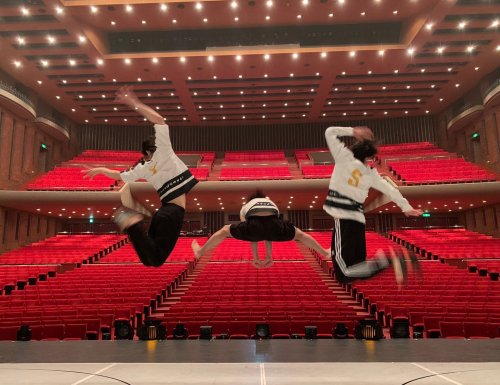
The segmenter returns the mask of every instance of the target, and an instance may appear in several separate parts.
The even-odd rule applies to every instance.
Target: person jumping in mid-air
[[[164,124],[164,119],[154,110],[140,101],[129,86],[121,88],[117,93],[116,100],[134,109],[155,125],[155,135],[142,143],[143,161],[127,171],[121,172],[101,167],[95,168],[85,171],[87,178],[92,178],[97,175],[102,174],[114,179],[126,182],[132,182],[141,179],[145,179],[152,184],[159,194],[162,205],[152,218],[148,233],[144,231],[143,223],[144,217],[136,211],[122,207],[115,212],[114,221],[122,231],[127,233],[143,265],[157,267],[162,265],[173,250],[179,236],[183,224],[186,201],[186,195],[198,182],[185,165],[174,152],[170,141],[168,125]]]
[[[418,216],[422,215],[422,210],[414,209],[398,190],[381,177],[376,169],[369,167],[368,161],[377,154],[377,148],[375,144],[373,132],[368,127],[329,127],[325,133],[327,144],[335,162],[335,167],[329,183],[329,192],[323,207],[326,212],[334,218],[334,226],[332,234],[331,251],[335,276],[340,283],[347,283],[359,278],[369,278],[388,267],[389,263],[383,252],[379,252],[376,260],[366,261],[366,252],[364,202],[371,187],[389,196],[401,209],[406,216]],[[403,274],[405,270],[398,258],[392,258],[398,283],[402,283],[404,279]],[[356,141],[349,149],[337,138],[341,136],[354,136]]]
[[[275,203],[269,199],[259,189],[255,193],[248,198],[248,202],[243,206],[240,212],[240,223],[231,225],[226,225],[211,236],[201,248],[197,241],[192,242],[193,252],[198,259],[210,250],[214,248],[219,244],[227,237],[231,236],[236,239],[251,242],[252,253],[253,257],[253,265],[258,268],[263,267],[267,267],[272,265],[272,242],[284,242],[294,240],[302,243],[309,248],[313,249],[324,256],[330,256],[330,251],[321,247],[314,238],[297,228],[289,222],[284,220],[279,217],[279,210]],[[258,242],[264,241],[266,248],[266,259],[262,262],[259,260],[258,251]]]

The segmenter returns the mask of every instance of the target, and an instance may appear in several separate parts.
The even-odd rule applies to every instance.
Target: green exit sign
[[[430,217],[431,215],[431,213],[427,212],[425,212],[421,215],[424,217]]]

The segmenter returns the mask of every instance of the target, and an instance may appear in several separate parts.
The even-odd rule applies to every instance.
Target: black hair
[[[148,150],[151,154],[154,153],[156,151],[155,138],[154,134],[153,136],[152,134],[151,136],[142,142],[142,149],[141,151],[144,156],[148,156]]]
[[[375,141],[369,140],[361,140],[356,142],[352,145],[350,149],[353,153],[354,157],[364,163],[366,159],[375,156],[378,152],[377,146]]]
[[[248,197],[246,201],[248,202],[252,200],[252,199],[261,198],[266,198],[266,196],[262,190],[258,189],[256,189],[256,191]]]

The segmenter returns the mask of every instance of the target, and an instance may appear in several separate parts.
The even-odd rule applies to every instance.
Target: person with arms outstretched
[[[161,206],[152,217],[151,224],[147,233],[144,230],[142,214],[128,208],[121,207],[114,214],[114,221],[122,231],[127,233],[143,265],[157,267],[163,264],[174,248],[181,231],[183,223],[186,203],[186,194],[198,183],[187,167],[178,157],[173,150],[170,139],[168,126],[161,115],[140,101],[129,86],[124,86],[116,93],[116,101],[124,104],[135,110],[154,124],[155,135],[142,142],[143,161],[127,171],[120,172],[102,167],[95,168],[85,171],[85,178],[92,178],[97,175],[102,174],[114,179],[126,182],[132,182],[141,179],[145,179],[153,185],[160,197]]]
[[[272,265],[272,242],[284,242],[294,240],[302,243],[309,248],[315,250],[323,256],[329,256],[330,252],[319,245],[317,241],[308,234],[302,231],[289,222],[284,220],[279,217],[279,209],[273,201],[267,198],[262,191],[258,190],[248,198],[247,202],[242,208],[240,212],[240,223],[231,225],[226,225],[212,235],[202,247],[194,240],[192,244],[193,251],[197,259],[210,250],[214,248],[226,238],[230,236],[236,239],[250,242],[253,256],[253,265],[257,268],[264,267],[268,267]],[[258,250],[258,242],[265,241],[266,255],[264,262],[259,261]]]
[[[328,193],[323,209],[334,218],[331,246],[331,254],[334,266],[335,278],[342,283],[348,283],[355,279],[371,277],[389,266],[389,261],[382,252],[378,252],[376,260],[366,261],[366,250],[364,204],[370,188],[374,188],[390,197],[392,201],[398,205],[406,216],[418,216],[422,215],[422,210],[414,209],[398,190],[381,177],[376,169],[371,167],[367,164],[377,153],[373,132],[367,127],[329,127],[325,133],[327,143],[335,163],[335,167],[330,180]],[[404,279],[403,274],[405,270],[398,258],[392,258],[398,283],[402,283]],[[356,140],[349,150],[337,137],[341,136],[353,136]]]

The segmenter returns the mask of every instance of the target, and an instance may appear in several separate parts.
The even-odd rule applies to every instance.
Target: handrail
[[[20,99],[34,109],[35,109],[35,106],[32,100],[30,99],[18,89],[0,80],[0,88],[10,93]]]
[[[483,90],[482,94],[483,98],[487,96],[493,89],[499,86],[500,86],[500,77],[497,78]]]

